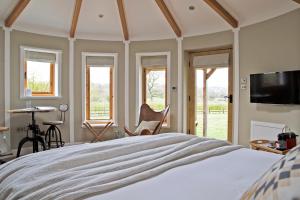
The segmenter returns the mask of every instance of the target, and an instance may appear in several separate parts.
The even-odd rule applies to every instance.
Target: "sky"
[[[217,68],[217,69],[208,80],[208,87],[223,87],[227,88],[228,86],[228,68]],[[196,81],[197,79],[197,85],[198,87],[203,85],[203,79],[202,70],[198,69],[200,70],[197,70],[197,76]]]
[[[110,78],[110,67],[91,67],[90,70],[90,81],[93,83],[109,84]]]
[[[48,63],[43,62],[39,62],[27,61],[27,79],[30,79],[30,77],[34,76],[36,81],[40,82],[41,81],[46,82],[50,82],[50,64]]]

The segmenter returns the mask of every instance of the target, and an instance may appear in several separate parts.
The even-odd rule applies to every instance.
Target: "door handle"
[[[228,96],[224,96],[224,98],[229,100],[229,103],[233,103],[233,95],[231,94]]]

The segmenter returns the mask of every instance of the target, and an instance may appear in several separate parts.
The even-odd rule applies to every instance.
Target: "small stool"
[[[61,125],[65,122],[61,121],[49,121],[47,122],[43,122],[43,125],[48,125],[49,127],[46,132],[45,136],[45,140],[48,145],[48,149],[51,149],[52,145],[52,143],[55,143],[57,148],[65,146],[64,145],[64,141],[62,141],[61,132],[59,128],[57,126]],[[50,140],[53,138],[55,138],[55,140]]]
[[[58,121],[47,121],[43,122],[43,125],[48,125],[49,127],[46,132],[45,137],[46,142],[48,145],[48,149],[51,149],[52,145],[52,143],[55,143],[57,148],[62,147],[63,147],[65,143],[66,142],[62,141],[61,132],[59,128],[58,127],[59,125],[63,125],[65,121],[65,113],[68,111],[69,107],[67,104],[62,104],[60,105],[59,106],[60,116],[60,120]],[[55,138],[55,140],[52,140],[52,138]]]

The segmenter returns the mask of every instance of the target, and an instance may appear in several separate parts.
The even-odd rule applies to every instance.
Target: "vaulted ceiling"
[[[38,33],[68,37],[109,40],[138,40],[161,39],[198,35],[228,30],[238,26],[244,26],[260,22],[283,14],[298,8],[300,8],[300,4],[299,0],[0,0],[0,26],[10,26],[14,29]]]

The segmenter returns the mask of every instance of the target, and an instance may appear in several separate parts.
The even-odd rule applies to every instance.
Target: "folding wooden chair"
[[[85,121],[84,123],[83,121],[83,126],[84,124],[87,128],[93,135],[95,138],[90,142],[95,142],[102,141],[103,136],[106,131],[113,125],[113,122],[108,122],[103,129],[98,132],[97,131],[97,130],[93,128],[91,124],[87,121]]]

